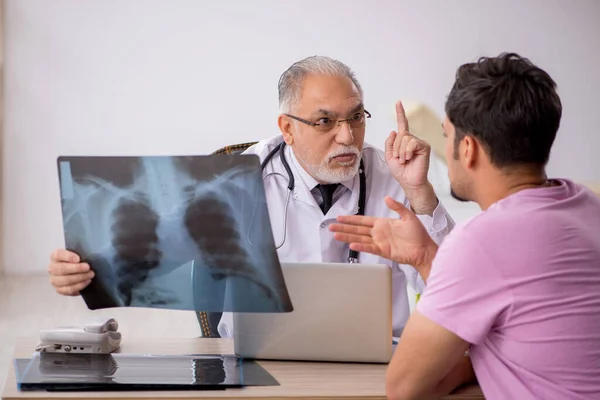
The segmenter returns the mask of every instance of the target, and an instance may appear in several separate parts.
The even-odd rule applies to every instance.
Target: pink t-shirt
[[[471,344],[471,359],[480,385],[487,399],[582,399],[600,399],[600,199],[586,188],[567,180],[560,180],[561,186],[523,190],[500,201],[465,224],[458,226],[446,237],[437,254],[423,295],[417,306],[420,313],[449,330]]]

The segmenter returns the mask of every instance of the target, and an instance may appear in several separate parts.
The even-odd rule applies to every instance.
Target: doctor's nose
[[[339,121],[341,122],[337,122],[342,126],[340,126],[335,138],[337,143],[341,144],[348,145],[352,144],[354,140],[352,129],[349,124],[345,121]]]

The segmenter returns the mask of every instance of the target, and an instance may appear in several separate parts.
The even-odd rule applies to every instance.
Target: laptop
[[[234,351],[238,356],[251,359],[379,363],[389,363],[393,352],[392,339],[392,280],[390,267],[386,265],[352,263],[281,263],[284,277],[294,309],[289,313],[233,313]]]

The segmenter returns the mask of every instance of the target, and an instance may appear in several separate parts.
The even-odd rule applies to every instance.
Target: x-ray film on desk
[[[232,355],[154,355],[116,354],[78,354],[36,353],[32,358],[19,358],[14,360],[16,378],[20,391],[35,391],[39,390],[58,391],[159,390],[221,390],[234,387],[255,386],[279,386],[277,380],[257,363],[251,360],[244,360]]]
[[[290,312],[292,307],[277,255],[267,208],[259,159],[252,155],[208,155],[204,156],[175,156],[105,157],[101,156],[59,157],[58,163],[63,223],[66,248],[80,255],[83,261],[89,263],[95,274],[91,284],[80,293],[90,309],[114,307],[143,307],[218,312]]]

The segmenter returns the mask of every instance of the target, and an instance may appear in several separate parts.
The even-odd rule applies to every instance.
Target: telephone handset
[[[119,348],[121,340],[121,333],[117,332],[118,328],[118,322],[113,318],[102,318],[85,324],[83,328],[79,327],[69,326],[42,330],[40,334],[40,344],[36,347],[36,351],[51,353],[92,354],[108,354],[114,352]]]

